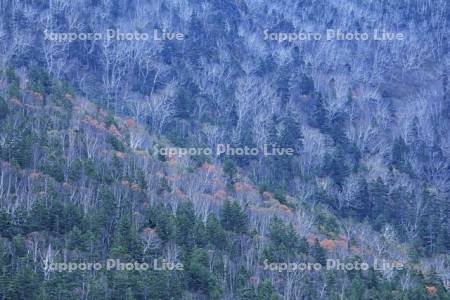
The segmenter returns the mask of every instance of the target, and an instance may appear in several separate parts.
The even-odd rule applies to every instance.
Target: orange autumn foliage
[[[183,198],[187,198],[187,194],[180,190],[181,189],[176,189],[175,192],[175,194],[179,197],[185,199]]]
[[[139,190],[140,188],[141,187],[137,184],[135,183],[131,185],[131,189],[135,190]]]
[[[315,244],[316,240],[319,240],[319,244],[325,249],[328,251],[334,251],[338,248],[343,248],[347,247],[347,243],[345,239],[336,239],[338,240],[330,239],[326,239],[320,240],[318,236],[314,234],[310,234],[307,238],[306,237],[308,244],[313,245]]]
[[[236,191],[239,192],[243,192],[252,191],[254,190],[254,186],[250,184],[246,183],[238,182],[236,182],[234,186]]]
[[[121,133],[119,131],[115,125],[112,125],[111,127],[110,125],[109,132],[117,137],[117,138],[122,139],[123,139],[123,137]]]
[[[35,99],[36,100],[40,102],[43,102],[44,98],[42,94],[37,92],[32,92],[32,94]]]
[[[215,178],[211,180],[211,183],[214,185],[218,186],[222,186],[224,185],[223,181],[219,178]]]
[[[278,207],[280,209],[287,213],[292,213],[291,209],[285,205],[283,204],[279,204]]]
[[[202,168],[203,170],[208,172],[217,173],[217,169],[215,165],[209,164],[208,162],[204,162],[202,166]]]
[[[85,116],[83,122],[84,122],[97,129],[102,130],[106,130],[105,124],[101,123],[94,118],[90,116]]]
[[[218,191],[214,194],[215,197],[220,198],[225,198],[227,196],[227,192],[224,190],[222,189]]]
[[[363,254],[364,252],[362,248],[354,246],[351,246],[350,249],[351,253],[356,254]]]
[[[320,245],[325,249],[328,251],[332,251],[336,250],[337,245],[335,241],[336,240],[327,239],[325,240],[320,241]]]
[[[177,164],[177,157],[174,155],[169,155],[168,158],[167,163],[172,166],[176,166]]]
[[[308,244],[313,245],[315,244],[315,240],[319,238],[318,237],[317,235],[312,234],[308,236],[307,239]]]
[[[426,286],[427,293],[431,295],[435,295],[437,292],[437,288],[434,286]]]
[[[16,98],[14,97],[10,99],[10,103],[15,106],[19,106],[20,107],[24,105]]]
[[[64,96],[66,99],[72,102],[74,99],[73,95],[72,95],[68,93],[67,92]]]
[[[37,176],[38,178],[40,174],[36,172],[32,172],[31,174],[30,172],[30,177],[33,179],[37,178]]]
[[[133,119],[129,118],[127,118],[126,123],[126,127],[129,128],[134,128],[136,127],[136,123]]]
[[[115,156],[119,158],[125,158],[125,153],[120,151],[115,151]]]

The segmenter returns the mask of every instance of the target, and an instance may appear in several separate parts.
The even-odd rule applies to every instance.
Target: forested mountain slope
[[[450,135],[449,48],[448,41],[450,9],[446,1],[161,1],[6,1],[0,3],[0,295],[2,299],[340,299],[448,299],[450,235]],[[181,262],[184,270],[112,271],[100,270],[48,271],[48,263],[99,262],[114,258],[126,262]],[[327,259],[354,262],[401,264],[404,270],[316,270],[291,272],[266,267],[268,263],[318,263],[325,267]],[[296,150],[294,156],[254,155],[165,155],[162,149],[214,148],[223,145],[263,149],[266,144]],[[385,33],[384,40],[327,39],[328,31]],[[300,41],[299,32],[321,33],[321,37]],[[388,39],[389,32],[401,33],[405,39]],[[282,41],[284,32],[296,39]]]

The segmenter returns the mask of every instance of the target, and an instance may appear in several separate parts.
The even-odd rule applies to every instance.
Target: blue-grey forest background
[[[161,1],[77,0],[1,0],[0,5],[0,299],[449,299],[450,261],[450,169],[449,2],[444,0],[304,0],[300,1],[188,0]],[[50,272],[44,268],[46,262],[101,262],[108,258],[142,262],[165,259],[184,263],[185,271],[116,272],[112,271]],[[405,33],[405,41],[311,41],[281,42],[265,40],[263,32],[323,32],[330,28],[351,32],[371,32],[376,29]],[[295,156],[156,156],[155,147],[215,147],[219,144],[254,147],[270,144],[297,149]],[[406,270],[283,272],[265,270],[263,262],[324,262],[329,258],[349,262],[382,260],[404,263]],[[148,41],[54,41],[46,39],[44,32],[105,32],[109,29],[132,32],[170,31],[184,33],[184,40]]]

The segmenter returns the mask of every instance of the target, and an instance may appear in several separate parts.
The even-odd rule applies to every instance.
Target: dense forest
[[[305,0],[299,1],[163,0],[0,0],[0,299],[251,299],[450,299],[450,100],[449,67],[450,2],[443,0]],[[249,156],[199,151],[180,153],[182,149],[218,149],[225,144],[231,148],[292,149],[293,155],[268,155],[263,150]],[[332,30],[354,35],[375,32],[385,38],[324,38]],[[341,266],[367,265],[360,269]],[[405,38],[389,38],[392,32]]]

